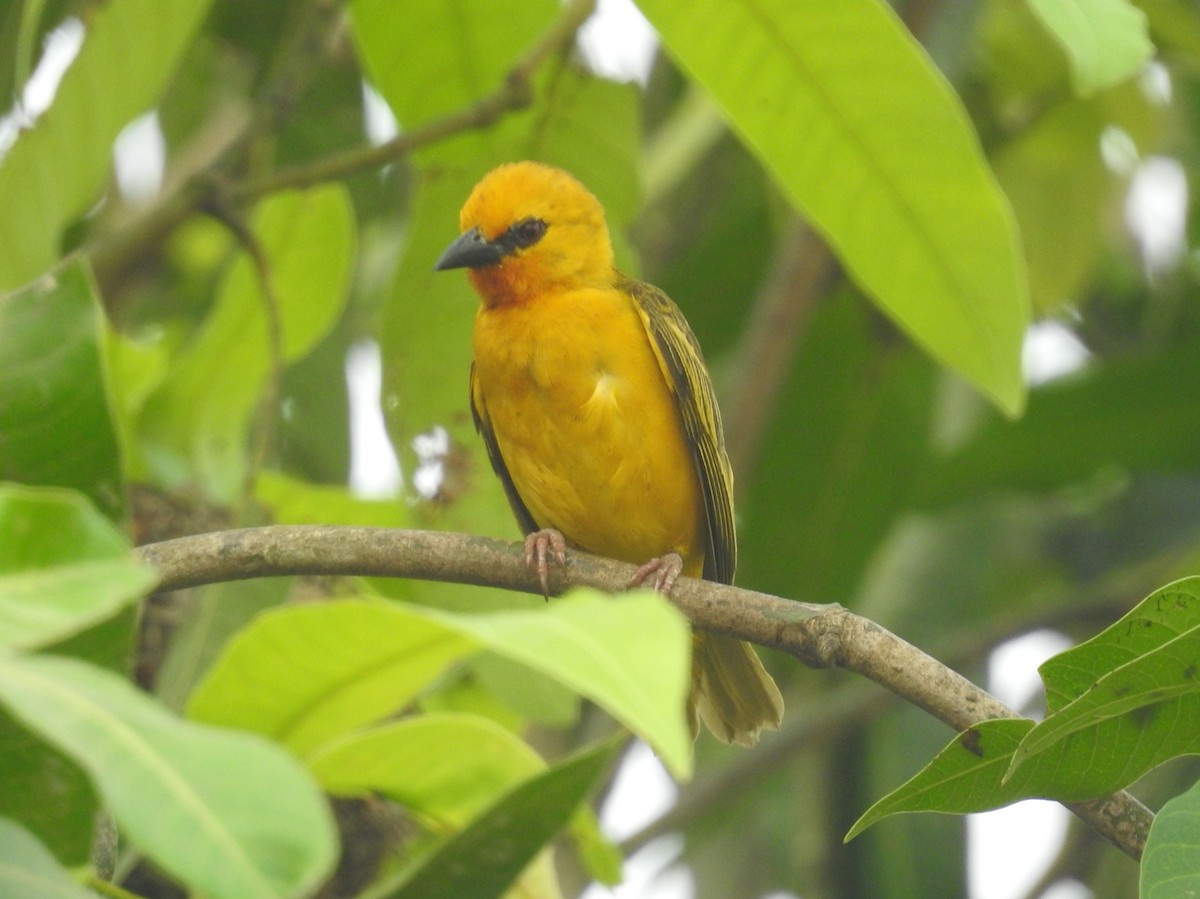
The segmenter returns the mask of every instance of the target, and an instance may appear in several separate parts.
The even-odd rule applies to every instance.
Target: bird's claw
[[[654,558],[641,565],[634,573],[629,582],[629,587],[647,587],[665,595],[669,595],[683,567],[682,557],[677,553],[671,552],[659,557]]]
[[[544,528],[526,536],[524,543],[524,562],[527,568],[537,573],[544,597],[549,598],[548,578],[551,560],[560,565],[566,565],[566,542],[561,532],[552,528]]]

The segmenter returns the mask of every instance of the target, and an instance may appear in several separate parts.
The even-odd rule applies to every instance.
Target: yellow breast
[[[695,465],[672,397],[631,297],[618,291],[591,289],[540,297],[526,303],[482,307],[476,319],[474,402],[492,431],[516,490],[539,526],[558,528],[572,545],[603,555],[638,563],[673,550],[685,558],[685,571],[698,573],[703,564],[702,517],[703,503]]]

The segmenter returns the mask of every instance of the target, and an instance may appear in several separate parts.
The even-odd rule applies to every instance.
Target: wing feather
[[[705,506],[706,543],[704,569],[705,578],[723,583],[732,583],[737,554],[733,499],[733,475],[726,451],[720,415],[712,385],[699,344],[681,311],[667,295],[656,287],[622,276],[615,286],[633,296],[667,382],[673,392],[700,480]]]
[[[505,463],[488,417],[483,397],[477,386],[474,363],[472,364],[469,383],[470,404],[472,416],[477,432],[482,436],[491,465],[502,483],[509,503],[523,533],[527,535],[536,531],[539,527],[518,492]]]

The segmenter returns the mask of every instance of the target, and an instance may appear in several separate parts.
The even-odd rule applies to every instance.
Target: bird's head
[[[613,276],[613,254],[601,204],[582,184],[563,170],[532,162],[519,162],[496,167],[477,184],[460,212],[461,236],[444,251],[435,269],[468,268],[471,279],[486,305],[497,305],[530,300],[543,293],[611,284]]]

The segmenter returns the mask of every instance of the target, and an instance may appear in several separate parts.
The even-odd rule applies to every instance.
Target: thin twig
[[[524,564],[522,544],[454,533],[331,526],[273,526],[205,534],[142,546],[138,555],[160,571],[160,590],[250,578],[289,575],[329,575],[415,578],[496,587],[541,595],[540,579]],[[783,651],[816,668],[843,668],[867,677],[960,731],[991,718],[1017,717],[1017,713],[951,669],[872,622],[835,605],[803,603],[740,588],[681,577],[670,597],[695,626]],[[1091,827],[1131,857],[1140,858],[1153,816],[1136,798],[1123,791],[1093,802],[1065,804]],[[588,586],[612,592],[624,590],[636,566],[571,551],[565,566],[555,566],[549,577],[550,592],[556,596],[571,586]]]

